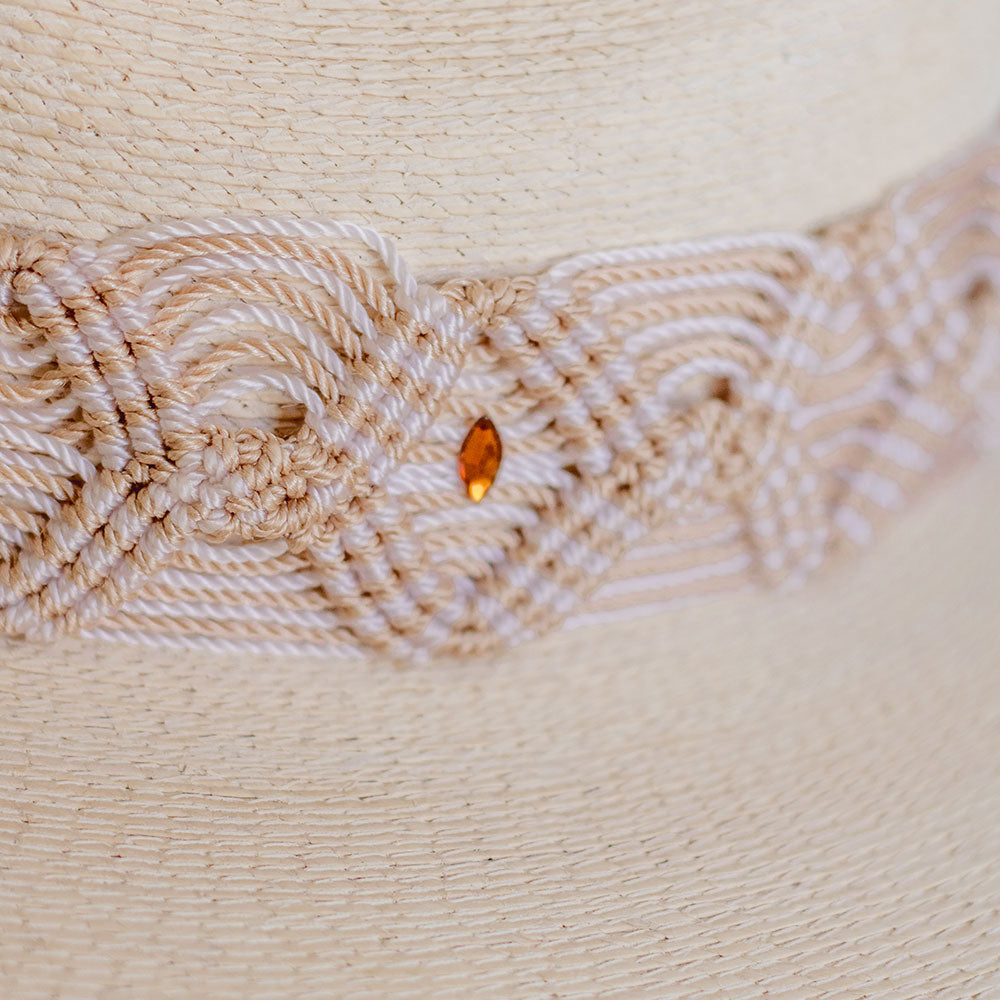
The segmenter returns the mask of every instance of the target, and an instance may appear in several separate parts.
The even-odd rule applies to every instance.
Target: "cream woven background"
[[[646,997],[959,998],[999,995],[1000,633],[996,604],[1000,470],[994,462],[942,486],[869,555],[796,593],[717,602],[633,626],[557,637],[505,661],[412,670],[197,656],[67,643],[55,648],[3,645],[0,660],[0,995],[15,997]],[[0,210],[5,222],[90,236],[159,215],[238,209],[315,211],[368,221],[393,234],[419,270],[532,267],[577,250],[773,226],[803,227],[861,204],[988,124],[1000,102],[995,0],[631,2],[612,0],[374,3],[38,0],[0,4]]]
[[[801,228],[876,199],[888,184],[909,175],[984,127],[1000,104],[996,54],[1000,7],[994,0],[666,0],[397,0],[225,0],[3,0],[0,4],[0,207],[8,224],[94,237],[153,218],[230,210],[315,212],[364,222],[400,240],[410,265],[425,273],[535,268],[553,258],[591,249],[761,229]]]
[[[585,631],[544,642],[530,657],[399,672],[305,660],[201,659],[140,650],[111,657],[92,645],[67,646],[58,658],[31,647],[8,647],[1,677],[0,772],[6,785],[0,810],[0,972],[6,997],[418,998],[615,997],[989,998],[1000,995],[1000,866],[996,865],[1000,813],[1000,617],[996,613],[1000,463],[993,463],[941,489],[883,540],[880,552],[797,593],[712,604],[636,627],[627,638]]]

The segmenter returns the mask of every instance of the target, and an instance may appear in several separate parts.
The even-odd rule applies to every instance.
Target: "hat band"
[[[1000,145],[990,142],[902,187],[883,203],[814,235],[774,233],[584,254],[529,277],[418,283],[386,238],[365,227],[326,219],[226,217],[168,222],[93,243],[0,234],[0,628],[9,635],[48,638],[64,632],[186,646],[395,656],[470,655],[528,639],[554,627],[644,611],[751,583],[798,583],[839,549],[868,542],[874,524],[965,443],[995,391],[1000,359]],[[482,415],[495,427],[505,456],[471,500],[455,469],[463,442]]]

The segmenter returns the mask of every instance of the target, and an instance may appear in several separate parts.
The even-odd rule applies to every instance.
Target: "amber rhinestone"
[[[458,456],[458,472],[470,498],[478,504],[493,483],[498,471],[502,456],[502,446],[499,434],[491,420],[483,415],[476,422],[465,437]]]

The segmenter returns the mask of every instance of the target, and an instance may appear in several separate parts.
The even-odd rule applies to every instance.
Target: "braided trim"
[[[535,276],[418,284],[387,239],[364,227],[322,219],[222,217],[171,222],[117,235],[100,244],[0,235],[0,630],[44,640],[65,633],[213,648],[389,655],[408,660],[435,654],[471,655],[529,639],[561,624],[593,622],[749,584],[799,583],[840,548],[867,543],[882,512],[896,509],[972,428],[996,393],[1000,352],[1000,147],[993,143],[896,191],[884,204],[812,236],[777,233],[581,255]],[[454,476],[455,453],[471,423],[487,411],[503,434],[504,466],[486,502],[469,505]]]

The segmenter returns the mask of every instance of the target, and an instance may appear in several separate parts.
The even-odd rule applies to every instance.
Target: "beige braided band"
[[[94,244],[0,235],[0,629],[11,635],[47,638],[64,632],[187,645],[420,657],[431,653],[467,655],[529,638],[554,627],[658,608],[694,595],[759,582],[798,582],[844,544],[865,543],[880,512],[895,508],[968,434],[994,393],[1000,361],[1000,148],[993,142],[897,191],[883,204],[814,236],[772,234],[582,255],[532,277],[420,284],[384,238],[361,226],[319,219],[226,217],[164,223]],[[455,474],[456,454],[470,426],[486,412],[501,433],[504,458],[495,484],[481,504],[471,504]]]

